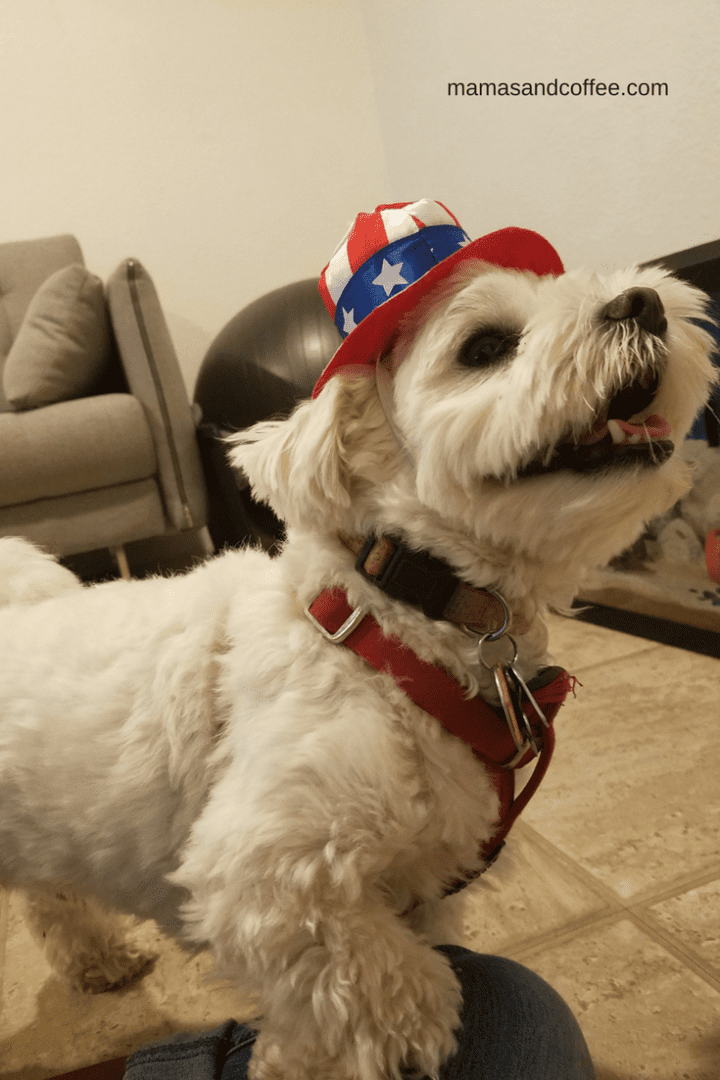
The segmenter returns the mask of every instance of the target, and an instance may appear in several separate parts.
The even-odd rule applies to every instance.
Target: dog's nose
[[[656,291],[647,287],[633,287],[620,294],[607,304],[603,310],[601,316],[603,320],[612,321],[632,320],[649,333],[657,335],[663,334],[667,327],[667,323],[662,302]]]

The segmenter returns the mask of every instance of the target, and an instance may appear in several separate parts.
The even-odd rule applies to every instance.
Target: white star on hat
[[[386,297],[388,297],[395,286],[402,284],[408,284],[407,280],[401,276],[402,262],[392,265],[384,258],[381,273],[371,284],[381,286],[385,291]]]
[[[343,321],[343,329],[344,333],[348,334],[355,329],[357,324],[354,319],[354,308],[348,311],[342,307]]]

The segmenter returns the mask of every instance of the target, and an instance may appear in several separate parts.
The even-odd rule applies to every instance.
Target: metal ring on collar
[[[460,629],[467,635],[473,637],[479,637],[479,644],[487,640],[493,642],[499,640],[507,632],[510,625],[511,617],[511,613],[508,605],[501,594],[492,589],[488,588],[484,590],[497,599],[502,606],[503,610],[503,621],[501,626],[496,630],[487,632],[483,635],[479,635],[468,627],[465,623],[460,624]]]
[[[482,636],[478,643],[478,657],[483,666],[488,670],[492,670],[496,667],[498,662],[492,663],[488,663],[483,654],[483,646],[486,644],[491,644],[500,639],[495,635],[489,633]],[[513,668],[518,655],[517,645],[513,637],[508,634],[506,640],[512,645],[513,653],[512,658],[501,665],[504,668]]]
[[[502,637],[507,631],[510,625],[511,613],[508,605],[502,595],[492,589],[486,590],[499,601],[502,606],[504,615],[502,626],[497,630],[490,633],[484,636],[483,640],[495,641]]]

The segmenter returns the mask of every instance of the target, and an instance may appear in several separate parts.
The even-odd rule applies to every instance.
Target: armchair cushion
[[[33,409],[85,395],[91,390],[104,369],[111,351],[111,334],[102,281],[81,265],[75,264],[59,269],[47,279],[32,299],[4,365],[3,376],[4,393],[10,405],[17,410]]]
[[[137,399],[128,394],[107,394],[84,399],[57,403],[39,411],[0,413],[0,507],[31,503],[43,499],[99,490],[152,478],[158,470],[155,449],[143,407]]]

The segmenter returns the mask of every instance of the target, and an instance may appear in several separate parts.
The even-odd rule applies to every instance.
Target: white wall
[[[566,265],[617,265],[677,250],[720,237],[720,6],[717,0],[558,0],[361,0],[373,66],[392,198],[436,197],[450,206],[473,237],[513,223],[540,231],[557,247]],[[448,97],[448,81],[552,81],[594,79],[608,83],[667,82],[668,97]]]
[[[140,258],[156,282],[190,387],[205,347],[232,315],[257,296],[287,282],[319,274],[356,209],[381,200],[387,186],[362,23],[354,0],[0,0],[0,128],[4,153],[0,177],[0,241],[72,232],[80,239],[88,267],[105,278],[128,254]]]
[[[4,165],[0,172],[0,241],[70,231],[79,236],[89,267],[105,277],[126,254],[140,258],[156,281],[190,388],[205,347],[231,316],[257,295],[287,282],[319,273],[352,216],[381,202],[430,196],[448,203],[473,237],[510,223],[535,228],[555,244],[567,265],[629,262],[717,238],[720,165],[720,68],[717,63],[720,16],[717,0],[361,0],[0,0],[0,126]],[[667,81],[668,98],[448,99],[448,81],[548,80]]]

